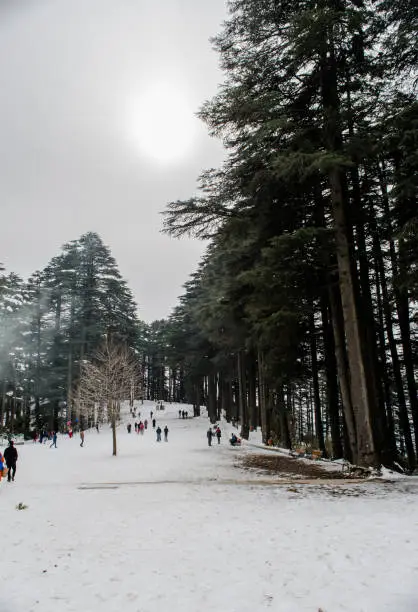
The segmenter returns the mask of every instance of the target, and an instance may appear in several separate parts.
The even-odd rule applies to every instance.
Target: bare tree
[[[91,361],[83,361],[80,379],[76,394],[77,398],[77,410],[84,416],[90,416],[96,405],[105,413],[112,428],[113,440],[113,456],[117,454],[116,426],[119,419],[121,402],[130,398],[136,386],[138,397],[140,380],[138,373],[138,365],[134,356],[130,350],[119,344],[106,340],[102,347],[94,356]]]

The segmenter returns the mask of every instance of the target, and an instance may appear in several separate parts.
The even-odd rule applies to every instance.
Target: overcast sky
[[[206,128],[193,116],[201,103],[213,95],[222,79],[216,55],[207,39],[217,33],[226,14],[225,0],[25,0],[0,0],[0,260],[8,269],[26,277],[46,265],[64,243],[88,231],[97,231],[111,250],[139,305],[141,317],[148,321],[167,316],[182,292],[181,286],[196,267],[203,249],[202,243],[184,239],[180,241],[161,235],[161,211],[168,201],[190,197],[196,190],[196,179],[202,169],[220,165],[222,158],[221,144],[207,136]]]

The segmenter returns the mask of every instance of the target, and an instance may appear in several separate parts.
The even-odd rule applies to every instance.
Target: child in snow
[[[216,435],[218,442],[218,444],[220,444],[221,434],[221,430],[219,426],[218,426],[216,430]]]
[[[154,419],[156,418],[152,419],[152,426],[155,430],[156,424],[156,419]]]
[[[157,430],[156,428],[157,440],[155,441],[160,442],[161,442],[161,435],[162,431],[160,427],[158,426]]]
[[[80,443],[80,447],[83,447],[84,445],[84,443],[85,435],[83,430],[81,430],[80,433],[80,438],[81,442]]]
[[[50,444],[50,448],[54,447],[57,448],[57,433],[54,431],[52,434],[52,443]]]
[[[168,435],[169,431],[167,425],[166,425],[164,429],[164,438],[165,442],[168,442]]]

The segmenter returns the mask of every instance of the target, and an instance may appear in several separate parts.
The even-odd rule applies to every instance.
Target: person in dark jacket
[[[160,427],[158,425],[158,428],[156,430],[157,438],[157,442],[161,442],[161,435],[162,431]]]
[[[13,440],[9,440],[9,446],[5,449],[4,454],[4,459],[6,463],[8,470],[8,482],[15,480],[16,469],[16,465],[18,458],[18,453],[16,448],[15,448]]]
[[[216,433],[217,441],[218,439],[218,444],[220,444],[221,436],[221,430],[219,426],[218,426],[215,433]]]
[[[209,428],[207,432],[208,447],[212,445],[212,438],[214,434],[211,428]]]
[[[168,435],[169,431],[167,425],[166,425],[164,429],[164,439],[167,443],[168,441]]]

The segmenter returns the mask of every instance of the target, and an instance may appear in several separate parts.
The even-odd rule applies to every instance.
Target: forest
[[[229,3],[229,18],[213,41],[225,78],[216,95],[202,106],[199,114],[213,136],[222,138],[228,154],[222,167],[204,172],[199,179],[199,194],[185,201],[171,201],[164,215],[165,231],[172,236],[193,235],[210,241],[206,254],[170,320],[170,342],[198,397],[205,395],[212,420],[221,410],[241,423],[241,434],[246,437],[250,428],[261,426],[264,439],[288,447],[301,441],[320,449],[325,457],[343,457],[362,465],[400,465],[412,469],[416,466],[418,437],[417,360],[418,216],[417,193],[418,170],[417,39],[418,14],[415,2],[344,0],[261,1],[237,0]]]
[[[418,201],[418,73],[418,11],[413,0],[392,1],[338,0],[259,0],[235,0],[229,3],[229,17],[212,43],[220,59],[224,80],[217,93],[201,107],[199,115],[213,137],[222,139],[226,152],[224,165],[204,171],[198,179],[198,195],[168,204],[163,214],[163,231],[177,239],[188,235],[208,242],[205,256],[186,284],[178,305],[167,319],[147,324],[138,319],[136,304],[109,251],[97,234],[90,233],[66,245],[44,270],[35,272],[28,282],[4,270],[0,282],[0,426],[6,431],[23,431],[28,437],[34,428],[61,428],[77,414],[76,390],[84,362],[94,359],[106,338],[128,347],[138,364],[138,396],[151,400],[182,401],[207,408],[212,423],[221,417],[238,424],[245,439],[251,430],[261,427],[264,442],[289,448],[302,444],[320,450],[325,458],[342,458],[363,466],[385,465],[410,470],[416,468],[418,447]]]

